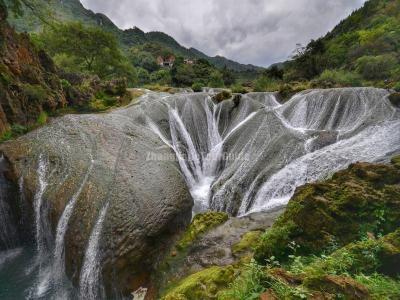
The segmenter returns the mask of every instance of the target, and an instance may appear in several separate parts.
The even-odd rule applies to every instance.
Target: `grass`
[[[0,143],[16,138],[29,132],[37,128],[46,124],[47,124],[48,120],[48,116],[47,112],[43,111],[42,111],[37,118],[36,123],[32,125],[28,126],[24,126],[16,123],[16,124],[11,125],[10,129],[5,132],[1,135],[0,136]]]
[[[250,263],[245,266],[244,270],[241,275],[236,278],[230,285],[228,290],[221,293],[221,298],[228,300],[228,299],[235,300],[247,300],[258,299],[260,294],[265,290],[265,283],[266,277],[264,272],[264,268],[260,265],[253,259]]]
[[[48,119],[48,114],[44,111],[42,111],[39,115],[37,119],[37,122],[36,122],[38,126],[42,126],[46,124]]]
[[[355,280],[366,286],[373,299],[380,300],[391,300],[400,299],[400,281],[382,275],[377,273],[368,276],[362,274],[355,276]]]

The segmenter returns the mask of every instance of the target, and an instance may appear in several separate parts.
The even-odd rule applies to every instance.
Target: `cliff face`
[[[17,125],[29,126],[35,123],[39,115],[43,110],[50,111],[63,106],[67,103],[66,102],[58,76],[56,74],[56,69],[51,59],[42,51],[37,51],[26,34],[18,34],[7,24],[7,12],[4,6],[0,4],[0,135],[4,134],[13,125]]]

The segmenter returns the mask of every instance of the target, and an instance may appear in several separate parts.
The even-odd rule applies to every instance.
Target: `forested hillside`
[[[330,32],[325,36],[316,40],[312,40],[305,48],[299,44],[293,55],[293,59],[273,68],[258,81],[258,89],[270,90],[281,89],[281,90],[302,89],[310,87],[361,86],[371,86],[400,89],[400,0],[370,0],[361,8],[355,11],[347,18],[342,21]],[[290,87],[284,85],[290,83]]]
[[[120,30],[106,15],[99,13],[95,13],[87,9],[81,4],[79,0],[37,0],[38,5],[35,7],[39,9],[45,20],[52,19],[65,22],[77,21],[86,26],[98,26],[105,30],[114,34],[125,48],[140,45],[146,43],[157,43],[173,51],[174,55],[181,55],[190,58],[201,58],[205,59],[215,66],[221,68],[225,66],[237,72],[251,72],[255,73],[263,69],[252,65],[244,65],[219,56],[215,57],[210,57],[203,53],[193,48],[186,48],[182,46],[174,39],[170,36],[162,32],[150,32],[146,33],[136,27],[126,30]],[[43,19],[38,18],[36,13],[29,9],[24,9],[24,19],[11,17],[9,21],[19,31],[35,32],[40,30],[44,24]],[[10,5],[13,1],[11,0],[5,0]]]

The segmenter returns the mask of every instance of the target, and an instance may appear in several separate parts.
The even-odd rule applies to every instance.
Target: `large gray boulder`
[[[15,186],[19,180],[23,195],[29,206],[35,222],[32,234],[37,243],[42,245],[41,251],[50,252],[57,246],[56,236],[62,236],[62,228],[66,230],[64,238],[66,272],[73,282],[78,283],[89,240],[103,208],[108,207],[101,228],[99,247],[100,259],[103,278],[107,289],[111,288],[128,292],[140,286],[149,286],[148,279],[154,267],[164,254],[177,235],[190,223],[193,201],[175,160],[154,160],[154,156],[170,158],[175,154],[150,130],[134,120],[140,117],[137,107],[132,106],[115,112],[93,115],[71,115],[53,120],[51,124],[0,146],[0,154],[3,154],[7,165],[6,176]],[[67,226],[61,226],[60,217],[64,222]],[[70,215],[66,213],[69,203]]]

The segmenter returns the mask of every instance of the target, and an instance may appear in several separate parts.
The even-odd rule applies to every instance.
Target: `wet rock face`
[[[56,74],[55,66],[50,58],[42,51],[37,52],[26,34],[17,34],[7,23],[5,19],[7,14],[4,6],[0,6],[0,135],[9,129],[10,125],[17,124],[26,126],[35,123],[39,114],[44,110],[53,110],[66,104],[66,102],[59,79]]]
[[[14,181],[22,177],[24,181],[24,192],[31,205],[39,189],[38,166],[40,160],[45,166],[44,179],[46,186],[43,196],[43,202],[49,207],[48,216],[53,236],[66,206],[76,196],[77,200],[68,223],[65,240],[66,273],[77,283],[90,236],[103,207],[108,204],[108,209],[102,227],[100,242],[100,254],[104,281],[108,289],[112,287],[125,292],[132,291],[139,286],[147,286],[149,277],[154,266],[180,231],[185,229],[190,221],[193,202],[175,160],[153,160],[149,153],[170,157],[174,154],[148,129],[134,122],[138,109],[133,107],[107,114],[66,116],[52,122],[48,127],[42,128],[14,141],[1,145],[0,150],[11,164],[13,170],[6,175]]]

